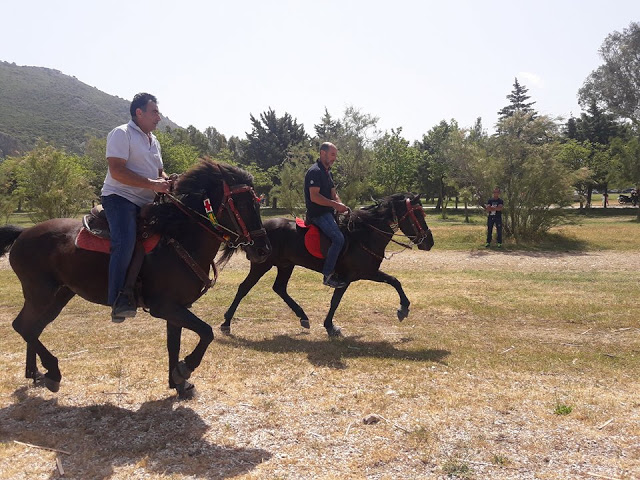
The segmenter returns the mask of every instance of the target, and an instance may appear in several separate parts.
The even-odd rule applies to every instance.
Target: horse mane
[[[353,211],[349,214],[340,218],[340,227],[349,227],[350,233],[362,231],[370,231],[365,228],[365,224],[371,225],[379,228],[389,224],[393,221],[393,210],[392,205],[396,202],[408,198],[413,199],[413,195],[409,193],[397,193],[392,195],[384,197],[371,205],[365,206]]]
[[[193,193],[196,192],[208,191],[212,184],[221,186],[223,180],[230,185],[243,184],[253,186],[253,176],[239,167],[223,163],[218,163],[208,159],[201,159],[200,163],[194,165],[180,177],[175,191],[176,195]],[[222,196],[222,189],[220,189],[221,194]]]
[[[223,180],[230,186],[241,184],[253,186],[253,179],[252,175],[236,166],[214,162],[208,159],[201,159],[199,163],[194,165],[178,178],[173,194],[177,198],[188,208],[204,215],[203,200],[209,198],[215,212],[223,199]],[[159,202],[155,203],[146,208],[145,217],[152,232],[171,237],[176,237],[183,233],[185,228],[193,224],[194,220],[179,209],[168,198],[164,198]]]

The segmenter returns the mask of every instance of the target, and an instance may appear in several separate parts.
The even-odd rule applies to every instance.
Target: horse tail
[[[222,250],[222,253],[216,262],[216,264],[219,268],[223,268],[228,262],[231,258],[240,248],[232,248],[226,244],[225,245]]]
[[[12,225],[8,225],[0,228],[0,257],[6,255],[10,250],[12,246],[24,229],[23,227],[16,226]]]

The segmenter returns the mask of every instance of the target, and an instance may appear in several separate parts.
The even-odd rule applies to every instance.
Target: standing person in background
[[[136,307],[132,289],[124,290],[128,267],[131,262],[136,244],[137,217],[142,206],[153,201],[156,193],[168,193],[171,188],[171,182],[164,173],[160,145],[156,137],[152,134],[161,118],[156,99],[153,95],[146,93],[137,93],[130,105],[131,121],[112,130],[107,136],[106,154],[108,165],[108,170],[101,193],[101,200],[109,225],[111,237],[111,252],[109,264],[108,293],[108,304],[112,306],[112,322],[121,323],[125,318],[136,316]]]
[[[485,247],[489,248],[492,240],[492,230],[495,225],[497,236],[497,247],[502,248],[502,212],[504,203],[500,196],[500,190],[497,186],[493,191],[493,196],[487,202],[484,209],[488,212],[487,229],[487,237]]]
[[[340,213],[346,213],[350,209],[340,201],[330,170],[337,157],[337,148],[332,143],[326,142],[320,146],[320,157],[314,165],[309,168],[305,176],[304,190],[306,209],[306,221],[315,225],[332,241],[325,259],[323,269],[323,284],[335,288],[342,288],[346,286],[345,282],[337,277],[334,272],[338,258],[344,244],[344,237],[337,224],[334,214],[334,210]]]

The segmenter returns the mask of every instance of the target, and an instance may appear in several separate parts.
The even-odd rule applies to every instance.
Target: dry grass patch
[[[385,270],[400,278],[412,303],[410,317],[400,324],[395,317],[398,299],[392,287],[362,282],[349,287],[334,321],[343,328],[346,338],[329,340],[322,326],[332,291],[322,286],[319,274],[296,270],[288,291],[310,315],[312,330],[302,330],[296,317],[271,289],[274,273],[261,281],[240,306],[230,336],[218,335],[193,378],[200,395],[192,401],[178,402],[167,388],[165,324],[142,313],[120,325],[111,324],[107,309],[75,299],[41,338],[59,358],[63,379],[58,395],[32,387],[23,379],[24,345],[9,324],[21,307],[19,285],[7,269],[0,272],[0,479],[57,478],[55,459],[59,454],[68,478],[124,478],[177,479],[189,478],[384,479],[410,478],[537,479],[595,478],[591,474],[623,479],[637,478],[640,471],[639,327],[634,315],[640,285],[627,280],[640,268],[639,254],[530,255],[490,252],[406,252],[385,263]],[[219,284],[194,306],[194,312],[216,327],[247,271],[246,261],[236,257],[220,275]],[[17,445],[15,440],[67,451],[68,455]],[[196,336],[185,333],[183,353],[194,347]],[[365,425],[363,419],[374,413],[380,421]],[[558,413],[558,406],[572,407],[570,412]]]

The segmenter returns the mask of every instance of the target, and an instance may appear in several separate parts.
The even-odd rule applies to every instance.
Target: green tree
[[[333,120],[326,110],[321,123],[315,126],[317,136],[315,140],[316,153],[315,158],[320,144],[327,141],[334,143],[338,149],[338,159],[333,168],[333,174],[342,202],[348,205],[354,205],[373,192],[370,182],[374,159],[373,145],[379,135],[377,128],[378,118],[351,106],[346,108],[341,120]]]
[[[270,167],[281,167],[288,155],[289,149],[309,141],[304,129],[290,114],[286,113],[281,117],[277,116],[274,110],[270,109],[262,113],[258,119],[250,115],[252,130],[248,135],[244,160],[248,163],[254,163],[266,172]]]
[[[438,200],[436,206],[436,210],[441,212],[444,218],[446,215],[446,204],[448,196],[455,193],[447,186],[450,186],[449,178],[453,167],[453,158],[449,143],[451,134],[459,130],[457,122],[452,119],[449,123],[444,120],[427,132],[423,137],[422,141],[417,144],[418,148],[425,153],[422,158],[422,162],[419,168],[420,175],[427,175],[428,183],[424,178],[419,182],[421,187],[428,188],[430,183],[434,189],[435,187]]]
[[[246,165],[249,163],[246,159],[247,139],[243,140],[236,136],[232,136],[228,138],[227,146],[231,154],[235,164],[242,165]]]
[[[580,104],[584,107],[594,102],[601,108],[623,118],[631,120],[636,126],[640,126],[640,22],[631,22],[629,26],[621,32],[615,31],[607,36],[599,50],[604,63],[588,76],[578,94]]]
[[[557,157],[573,175],[573,186],[578,196],[580,204],[580,211],[584,210],[588,195],[589,187],[592,183],[593,176],[589,166],[592,155],[592,145],[587,141],[580,141],[572,139],[561,144],[558,148],[558,152]]]
[[[16,192],[17,188],[17,165],[21,159],[14,157],[7,157],[0,162],[0,217],[7,223],[11,214],[17,209],[20,199]]]
[[[108,163],[106,159],[106,138],[88,137],[85,143],[84,156],[82,160],[88,174],[87,179],[92,187],[96,198],[100,196],[100,194],[108,168]]]
[[[512,92],[505,97],[509,100],[509,104],[498,111],[499,118],[499,122],[514,115],[516,113],[531,114],[530,118],[533,119],[537,114],[532,107],[536,102],[527,102],[531,97],[527,95],[528,89],[519,83],[517,78],[515,78]]]
[[[336,144],[345,132],[341,120],[334,120],[325,107],[325,112],[319,124],[314,125],[315,132],[320,143],[327,141]],[[321,145],[317,145],[318,149]]]
[[[52,218],[73,217],[77,215],[80,210],[87,207],[95,198],[95,194],[88,181],[90,174],[79,157],[67,154],[63,151],[41,142],[31,151],[22,157],[17,168],[17,177],[18,187],[32,210],[32,219],[37,222]]]
[[[214,127],[207,127],[204,132],[205,137],[206,136],[208,144],[208,153],[210,156],[214,156],[220,152],[228,148],[228,142],[225,136],[221,133]]]
[[[197,162],[200,156],[198,149],[189,143],[188,139],[184,138],[183,142],[176,142],[175,138],[170,133],[164,132],[157,132],[156,135],[161,146],[161,152],[164,166],[164,170],[167,174],[178,173],[182,173]]]
[[[612,141],[611,148],[612,154],[618,167],[617,173],[621,180],[632,182],[636,189],[640,189],[640,139],[636,136],[625,142],[623,139],[617,138]],[[640,209],[638,209],[637,220],[640,221]]]
[[[446,145],[447,155],[450,159],[450,167],[448,176],[445,180],[448,188],[456,193],[456,200],[461,199],[464,205],[465,222],[469,223],[469,205],[484,204],[484,198],[480,199],[480,193],[484,194],[492,189],[490,179],[485,178],[486,162],[486,145],[488,138],[481,128],[481,124],[478,120],[472,129],[457,129],[450,132]]]
[[[382,195],[389,195],[402,191],[410,191],[414,187],[419,163],[422,154],[417,148],[410,146],[409,142],[401,136],[402,128],[393,129],[375,142],[374,147],[375,165],[373,177],[376,183],[380,186]]]
[[[609,144],[614,137],[621,136],[628,136],[627,128],[619,123],[614,116],[603,111],[593,100],[587,111],[582,113],[579,119],[570,118],[565,129],[565,135],[570,138],[582,142],[587,142],[590,152],[585,165],[588,169],[589,174],[585,186],[586,206],[590,208],[593,188],[598,186],[607,191],[609,178],[612,173],[612,161],[609,149]]]
[[[280,172],[280,184],[273,187],[270,192],[271,197],[278,198],[278,205],[282,208],[286,209],[293,217],[299,215],[305,210],[304,189],[304,180],[306,172],[310,166],[314,162],[315,150],[307,146],[298,146],[291,149],[288,157],[285,161]]]
[[[562,207],[570,205],[572,190],[572,176],[566,167],[559,161],[557,151],[559,143],[553,141],[557,135],[557,126],[548,116],[532,118],[533,114],[517,112],[512,116],[499,121],[499,134],[492,139],[487,166],[488,178],[493,179],[494,185],[501,187],[505,204],[503,215],[505,234],[518,240],[534,240],[546,232],[552,227],[565,221],[566,213]]]

